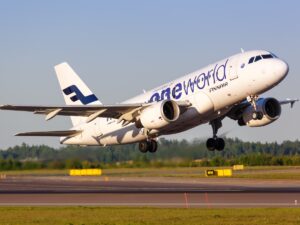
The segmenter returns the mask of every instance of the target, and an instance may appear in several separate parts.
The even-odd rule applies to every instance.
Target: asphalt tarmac
[[[153,178],[149,177],[145,178],[135,177],[80,177],[58,176],[8,176],[4,179],[0,179],[0,206],[115,206],[182,207],[186,208],[193,207],[300,207],[300,181],[288,180],[260,180],[228,178],[199,178],[195,179],[187,178]]]

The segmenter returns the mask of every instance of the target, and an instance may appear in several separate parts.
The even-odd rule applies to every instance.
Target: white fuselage
[[[222,60],[170,82],[124,102],[125,103],[141,103],[161,101],[169,99],[179,102],[188,102],[192,105],[184,112],[180,116],[177,120],[158,130],[151,130],[150,135],[157,136],[178,133],[223,116],[235,105],[245,100],[247,96],[260,94],[272,88],[284,79],[288,72],[288,65],[280,59],[275,57],[266,59],[262,59],[249,64],[249,59],[256,56],[270,54],[268,51],[250,51],[241,53]],[[147,139],[142,128],[137,128],[134,122],[124,126],[115,119],[107,118],[98,118],[89,123],[84,123],[74,128],[84,131],[79,135],[74,137],[60,139],[62,144],[92,145],[99,145],[103,146],[138,142]]]

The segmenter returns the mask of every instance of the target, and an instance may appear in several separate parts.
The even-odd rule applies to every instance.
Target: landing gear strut
[[[224,139],[220,138],[217,137],[217,133],[220,127],[221,129],[222,125],[221,119],[215,119],[210,122],[211,127],[212,125],[213,133],[213,138],[209,138],[206,143],[208,150],[212,151],[216,150],[221,151],[225,148],[225,143]]]
[[[254,112],[252,114],[252,119],[255,120],[261,120],[263,118],[263,114],[262,112],[257,110],[256,101],[258,100],[258,96],[256,95],[251,95],[247,97],[247,101],[253,106],[254,110]]]
[[[139,143],[139,148],[140,152],[145,153],[149,151],[149,152],[154,153],[157,151],[157,147],[158,147],[157,141],[153,140],[146,140],[148,141],[143,141]]]

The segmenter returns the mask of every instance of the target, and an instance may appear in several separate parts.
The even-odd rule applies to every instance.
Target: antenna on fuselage
[[[241,53],[244,53],[244,49],[242,47],[241,49]]]

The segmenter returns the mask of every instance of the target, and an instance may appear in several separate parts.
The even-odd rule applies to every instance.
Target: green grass
[[[114,177],[175,177],[182,178],[182,177],[189,178],[205,178],[205,169],[211,169],[213,168],[197,167],[193,167],[189,168],[185,167],[178,167],[174,168],[123,168],[103,169],[103,176]],[[233,171],[233,175],[232,178],[263,179],[289,179],[300,180],[300,167],[276,166],[261,166],[257,167],[246,167],[246,169],[241,171]],[[70,170],[54,170],[44,169],[42,170],[35,170],[13,171],[1,171],[0,174],[5,174],[9,176],[25,176],[29,175],[36,176],[68,176]],[[225,166],[220,168],[226,168]]]
[[[180,177],[193,178],[205,178],[205,169],[212,169],[212,168],[198,167],[194,167],[190,168],[128,168],[120,169],[122,168],[114,169],[108,169],[104,170],[104,175],[114,177],[114,176],[139,177],[175,177],[182,178]],[[233,174],[232,178],[237,178],[260,179],[289,179],[300,180],[300,167],[291,167],[283,166],[285,167],[276,166],[265,166],[263,167],[246,167],[246,169],[241,171],[233,171]],[[220,167],[223,168],[231,168],[229,167]],[[213,168],[214,169],[220,169],[218,168]]]
[[[69,174],[69,170],[65,169],[37,169],[35,170],[18,170],[4,171],[0,171],[0,174],[4,174],[14,176],[24,176],[28,175],[33,176],[41,176],[39,175],[48,176],[54,176],[58,175],[59,176],[63,175],[67,175]]]
[[[146,225],[150,224],[157,225],[161,224],[165,225],[190,225],[194,224],[213,225],[217,224],[244,225],[253,224],[266,225],[270,224],[275,225],[285,225],[300,224],[300,208],[255,208],[233,209],[195,209],[143,208],[108,207],[104,208],[98,207],[0,207],[0,224],[18,224],[29,225],[41,224],[45,225],[50,224],[69,224],[80,225],[84,224],[88,225],[92,224],[96,225]]]

